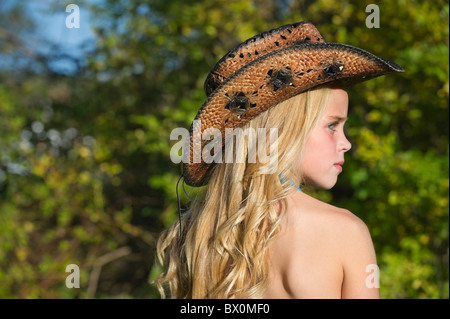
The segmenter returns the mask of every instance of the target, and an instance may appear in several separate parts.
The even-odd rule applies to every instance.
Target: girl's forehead
[[[346,117],[348,109],[348,95],[346,91],[342,89],[333,89],[330,95],[327,106],[325,109],[324,116]]]

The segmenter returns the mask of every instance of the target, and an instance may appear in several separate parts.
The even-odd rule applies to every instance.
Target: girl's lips
[[[339,172],[342,172],[343,169],[342,168],[343,163],[344,165],[344,161],[340,161],[342,162],[335,163],[334,166],[337,168]]]

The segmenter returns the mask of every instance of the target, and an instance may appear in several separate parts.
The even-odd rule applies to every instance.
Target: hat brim
[[[202,126],[194,132],[192,124],[190,129],[189,146],[189,161],[183,164],[183,173],[186,184],[197,187],[208,183],[210,170],[214,163],[205,163],[202,158],[199,163],[194,163],[194,149],[202,149],[210,140],[202,140],[202,133],[208,128],[218,129],[224,138],[225,128],[237,128],[243,126],[252,119],[269,108],[305,91],[324,85],[335,83],[340,86],[346,87],[389,73],[404,72],[403,68],[392,62],[378,57],[369,52],[349,45],[337,43],[301,43],[269,53],[249,63],[230,76],[216,89],[211,94],[196,115],[195,119]]]

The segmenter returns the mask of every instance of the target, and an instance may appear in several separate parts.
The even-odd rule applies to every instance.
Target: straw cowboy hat
[[[201,138],[204,131],[208,128],[218,129],[224,137],[225,128],[236,128],[241,127],[262,112],[277,104],[305,91],[321,86],[330,85],[345,87],[389,73],[405,72],[400,66],[392,62],[374,55],[362,49],[345,44],[335,43],[326,43],[313,24],[306,22],[292,23],[257,35],[243,42],[222,57],[207,76],[204,87],[208,98],[200,108],[194,120],[202,125],[194,131],[194,124],[190,128],[190,136],[187,140],[189,160],[183,163],[183,172],[185,183],[191,186],[207,185],[213,163],[205,163],[203,159],[194,161],[194,148],[202,150],[209,141]]]

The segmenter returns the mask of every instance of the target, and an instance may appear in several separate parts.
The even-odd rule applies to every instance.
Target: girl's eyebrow
[[[345,122],[347,119],[347,117],[333,116],[327,116],[328,121],[329,120],[333,120],[337,122]]]

